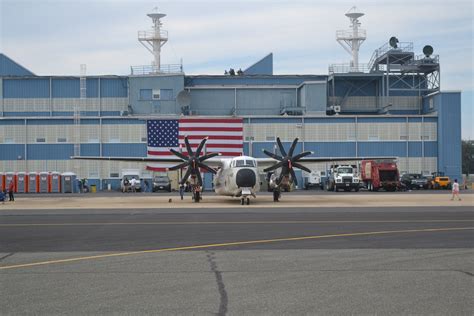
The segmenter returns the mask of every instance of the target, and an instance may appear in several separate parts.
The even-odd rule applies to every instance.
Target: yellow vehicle
[[[445,176],[443,172],[436,172],[432,173],[432,178],[429,183],[430,183],[430,188],[433,189],[451,189],[452,185],[449,177]]]

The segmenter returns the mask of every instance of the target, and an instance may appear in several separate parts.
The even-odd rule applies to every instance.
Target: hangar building
[[[419,55],[413,51],[413,43],[396,40],[385,44],[375,51],[369,64],[359,64],[357,59],[346,65],[330,65],[328,74],[273,75],[273,55],[269,54],[239,74],[231,75],[185,75],[182,65],[131,66],[131,75],[124,76],[38,76],[4,54],[0,54],[0,172],[39,171],[76,172],[80,178],[86,177],[100,188],[105,188],[108,183],[118,188],[120,169],[137,167],[133,163],[115,162],[78,161],[69,159],[76,153],[85,156],[147,156],[146,119],[177,118],[185,116],[242,117],[244,124],[244,154],[263,158],[262,148],[273,151],[276,135],[287,145],[297,136],[300,140],[297,151],[310,150],[318,157],[344,157],[397,156],[401,172],[426,173],[440,171],[453,178],[461,178],[461,91],[440,91],[440,70],[439,57],[428,50]],[[336,34],[339,39],[346,40],[349,31]],[[210,187],[210,177],[206,177],[206,187]],[[365,40],[365,31],[358,29]],[[349,34],[349,41],[357,40]],[[152,177],[144,171],[144,177]]]

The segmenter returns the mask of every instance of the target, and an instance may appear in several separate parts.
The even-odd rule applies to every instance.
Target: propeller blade
[[[203,185],[203,181],[201,175],[201,174],[198,169],[196,175],[198,179],[198,185],[201,186]]]
[[[203,139],[202,140],[197,149],[196,148],[195,156],[198,157],[199,157],[200,154],[208,138],[207,137]]]
[[[184,139],[186,147],[188,154],[190,157],[194,156],[194,154],[192,150],[191,146],[187,137],[186,135]]]
[[[292,178],[292,179],[295,184],[295,185],[299,185],[298,184],[297,180],[296,175],[293,168],[291,168],[290,171]]]
[[[268,172],[279,168],[285,165],[286,161],[281,161],[272,166],[265,169],[264,168],[264,172]]]
[[[293,142],[289,150],[288,155],[289,156],[291,157],[293,154],[293,153],[298,141],[298,138],[295,138],[293,141]]]
[[[307,172],[310,173],[311,173],[311,170],[308,168],[300,164],[300,163],[295,162],[291,164],[293,165],[292,166]]]
[[[283,159],[283,157],[281,157],[275,154],[270,152],[265,149],[263,151],[266,155],[275,159],[279,161],[282,161]]]
[[[189,163],[190,162],[186,161],[182,163],[169,168],[168,169],[169,171],[173,171],[176,170],[181,169],[189,165]]]
[[[202,162],[213,157],[218,156],[221,154],[219,153],[209,153],[209,154],[202,156],[198,158],[199,162]]]
[[[312,154],[312,152],[310,151],[306,151],[304,152],[303,152],[299,154],[292,157],[292,161],[296,162],[300,159],[308,155]]]
[[[200,162],[197,163],[199,167],[208,171],[209,172],[214,173],[212,174],[217,174],[217,171],[210,167]]]
[[[286,152],[283,146],[279,137],[277,137],[277,143],[279,147],[281,155],[283,156],[287,156]]]
[[[192,168],[188,168],[185,174],[181,180],[180,183],[182,185],[184,185],[188,179],[191,174],[192,170]]]
[[[188,161],[189,159],[188,157],[181,153],[177,151],[172,148],[171,147],[170,152],[171,152],[178,157],[184,160],[184,161]]]

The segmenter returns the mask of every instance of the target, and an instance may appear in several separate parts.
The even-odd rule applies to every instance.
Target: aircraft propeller
[[[220,155],[220,153],[211,153],[201,156],[200,155],[203,148],[208,138],[207,137],[203,139],[194,153],[186,135],[184,139],[187,152],[187,156],[184,154],[173,149],[169,149],[173,154],[183,160],[183,162],[175,166],[169,168],[168,170],[172,171],[179,169],[187,168],[185,175],[181,178],[180,184],[184,184],[191,175],[196,176],[198,181],[198,185],[202,187],[203,182],[201,174],[199,168],[205,169],[207,171],[216,175],[217,171],[203,163],[207,159]]]
[[[266,155],[279,161],[279,162],[272,166],[268,168],[264,169],[264,172],[268,172],[276,169],[281,168],[281,172],[279,177],[276,183],[280,184],[283,178],[291,174],[292,178],[297,186],[297,179],[294,170],[296,168],[303,170],[310,173],[312,171],[298,162],[302,158],[313,153],[310,151],[305,151],[293,156],[293,153],[296,147],[299,138],[295,138],[291,145],[291,146],[287,154],[279,137],[277,137],[277,143],[280,150],[281,156],[270,152],[264,149],[263,151]]]

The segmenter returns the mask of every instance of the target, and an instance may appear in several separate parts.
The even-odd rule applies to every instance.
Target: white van
[[[121,188],[122,192],[127,192],[134,191],[138,192],[141,191],[141,174],[139,169],[123,169],[121,173]],[[132,184],[132,179],[135,179],[135,186],[136,187],[132,188],[131,182]]]

